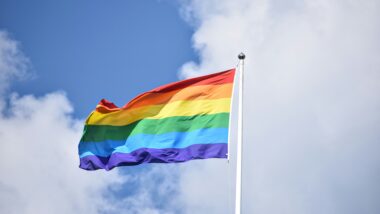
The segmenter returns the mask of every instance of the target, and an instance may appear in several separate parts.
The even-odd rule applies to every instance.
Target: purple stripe
[[[144,148],[136,150],[130,153],[115,153],[108,157],[99,157],[94,155],[86,156],[80,159],[80,168],[87,170],[94,170],[101,169],[110,170],[118,166],[129,166],[136,165],[144,163],[169,163],[184,162],[190,160],[196,159],[219,158],[227,158],[227,143],[219,143],[217,144],[198,144],[192,145],[188,147],[180,149],[176,148],[160,149],[156,149]]]

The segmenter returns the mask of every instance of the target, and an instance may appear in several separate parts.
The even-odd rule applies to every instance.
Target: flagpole
[[[241,208],[242,186],[242,155],[243,127],[243,86],[244,80],[243,82],[244,74],[244,64],[245,54],[241,52],[238,56],[239,61],[238,70],[239,74],[239,78],[238,109],[238,128],[237,138],[238,136],[237,143],[237,160],[236,177],[236,181],[235,210],[235,214],[241,214]]]

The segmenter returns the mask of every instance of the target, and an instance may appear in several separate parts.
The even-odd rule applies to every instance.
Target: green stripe
[[[96,125],[86,125],[84,129],[84,133],[82,137],[81,142],[98,142],[106,140],[124,140],[131,136],[138,134],[161,134],[171,132],[185,132],[205,128],[227,128],[229,120],[229,113],[219,113],[217,114],[204,115],[184,116],[171,117],[160,119],[144,119],[125,126]]]

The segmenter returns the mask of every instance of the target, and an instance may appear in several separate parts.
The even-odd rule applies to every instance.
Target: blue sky
[[[12,90],[22,94],[33,94],[40,95],[57,90],[62,90],[66,92],[75,109],[74,115],[78,117],[86,117],[102,97],[122,106],[128,100],[142,92],[163,84],[178,80],[177,73],[182,64],[191,60],[196,60],[196,55],[192,48],[191,37],[194,30],[180,17],[179,3],[172,1],[132,1],[118,0],[110,2],[106,1],[32,1],[21,0],[13,1],[6,0],[1,2],[0,13],[0,28],[8,31],[13,38],[20,42],[22,51],[30,59],[34,77],[26,81],[13,83]]]
[[[380,103],[380,2],[376,0],[351,1],[331,0],[300,1],[296,0],[181,0],[141,1],[121,0],[41,1],[1,0],[0,5],[0,213],[81,213],[186,214],[233,213],[234,197],[235,141],[231,140],[231,159],[229,163],[223,160],[190,161],[182,164],[150,164],[133,167],[123,167],[107,172],[103,171],[87,172],[78,168],[77,146],[82,132],[84,119],[102,97],[121,105],[139,93],[172,81],[231,68],[237,63],[237,53],[246,52],[245,68],[243,148],[243,176],[242,213],[343,214],[380,213],[379,157]],[[236,129],[232,128],[232,138],[236,137]]]
[[[197,60],[197,56],[192,48],[192,35],[195,31],[180,16],[179,3],[175,1],[130,1],[118,0],[110,2],[106,1],[20,1],[2,1],[0,8],[0,30],[7,33],[5,44],[17,41],[17,53],[28,59],[28,62],[16,62],[27,67],[25,75],[14,81],[6,91],[8,95],[3,98],[9,101],[6,106],[12,108],[10,93],[16,93],[21,97],[32,95],[37,99],[52,93],[58,93],[58,97],[67,97],[63,104],[72,106],[74,110],[63,111],[64,117],[71,123],[77,123],[78,128],[67,128],[75,133],[76,137],[66,141],[63,146],[69,149],[71,154],[76,154],[83,121],[74,121],[86,118],[103,97],[120,105],[124,105],[127,101],[140,93],[166,83],[178,81],[178,71],[185,62]],[[98,207],[94,201],[76,206],[83,207],[90,213],[118,213],[124,210],[138,210],[143,213],[149,213],[151,208],[176,212],[178,205],[168,208],[170,203],[164,203],[167,197],[175,195],[176,190],[171,187],[162,192],[159,187],[163,185],[166,175],[156,171],[160,166],[145,165],[117,170],[119,174],[103,175],[106,179],[103,184],[94,184],[91,188],[103,187],[96,193],[98,198],[107,197],[106,201],[116,203],[110,208]],[[144,204],[138,206],[133,202],[129,205],[128,199],[140,194],[141,190],[147,189],[150,195]],[[17,208],[9,204],[3,206],[4,212],[37,212],[38,202],[26,211],[28,206]],[[77,189],[85,194],[88,183],[79,180],[79,184],[71,184],[72,188],[57,190],[63,192]],[[55,212],[65,212],[65,208],[74,206],[76,202],[71,201],[65,205],[52,205],[60,202],[53,199],[51,203]],[[78,167],[78,158],[74,157],[68,167],[73,169],[74,173],[82,173]],[[101,176],[88,174],[90,180],[102,180]],[[146,182],[136,178],[150,174]],[[179,174],[175,168],[170,167],[172,176]],[[116,177],[127,181],[115,184]],[[7,197],[17,203],[22,199]],[[127,199],[124,205],[114,202]],[[40,200],[48,200],[45,192]],[[175,179],[171,179],[171,185],[177,185]],[[61,175],[57,175],[55,182],[59,182]],[[60,108],[56,106],[53,111],[60,112]],[[58,186],[54,183],[50,189],[54,189]],[[53,134],[64,131],[52,130]],[[46,136],[47,129],[40,134]],[[3,178],[3,184],[10,181]],[[145,212],[140,206],[147,207]],[[53,144],[54,149],[60,147]],[[83,213],[79,209],[74,212]],[[162,199],[150,200],[157,197]],[[33,136],[27,138],[32,141]],[[27,195],[26,191],[20,195]]]

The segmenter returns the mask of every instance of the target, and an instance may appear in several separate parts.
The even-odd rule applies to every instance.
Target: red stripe
[[[164,85],[149,91],[147,91],[151,93],[158,92],[165,92],[173,90],[176,90],[191,86],[202,85],[218,85],[228,83],[232,83],[234,79],[234,77],[235,69],[232,69],[225,71],[211,74],[194,78],[184,80]]]
[[[96,109],[97,111],[102,112],[116,111],[122,109],[128,109],[130,104],[138,102],[139,98],[142,97],[148,93],[157,93],[168,92],[173,90],[177,90],[192,86],[205,85],[219,85],[229,83],[233,83],[235,73],[235,69],[231,69],[226,71],[211,74],[194,78],[179,81],[161,86],[139,95],[133,99],[124,106],[122,108],[118,108],[115,104],[104,99],[101,100]]]

